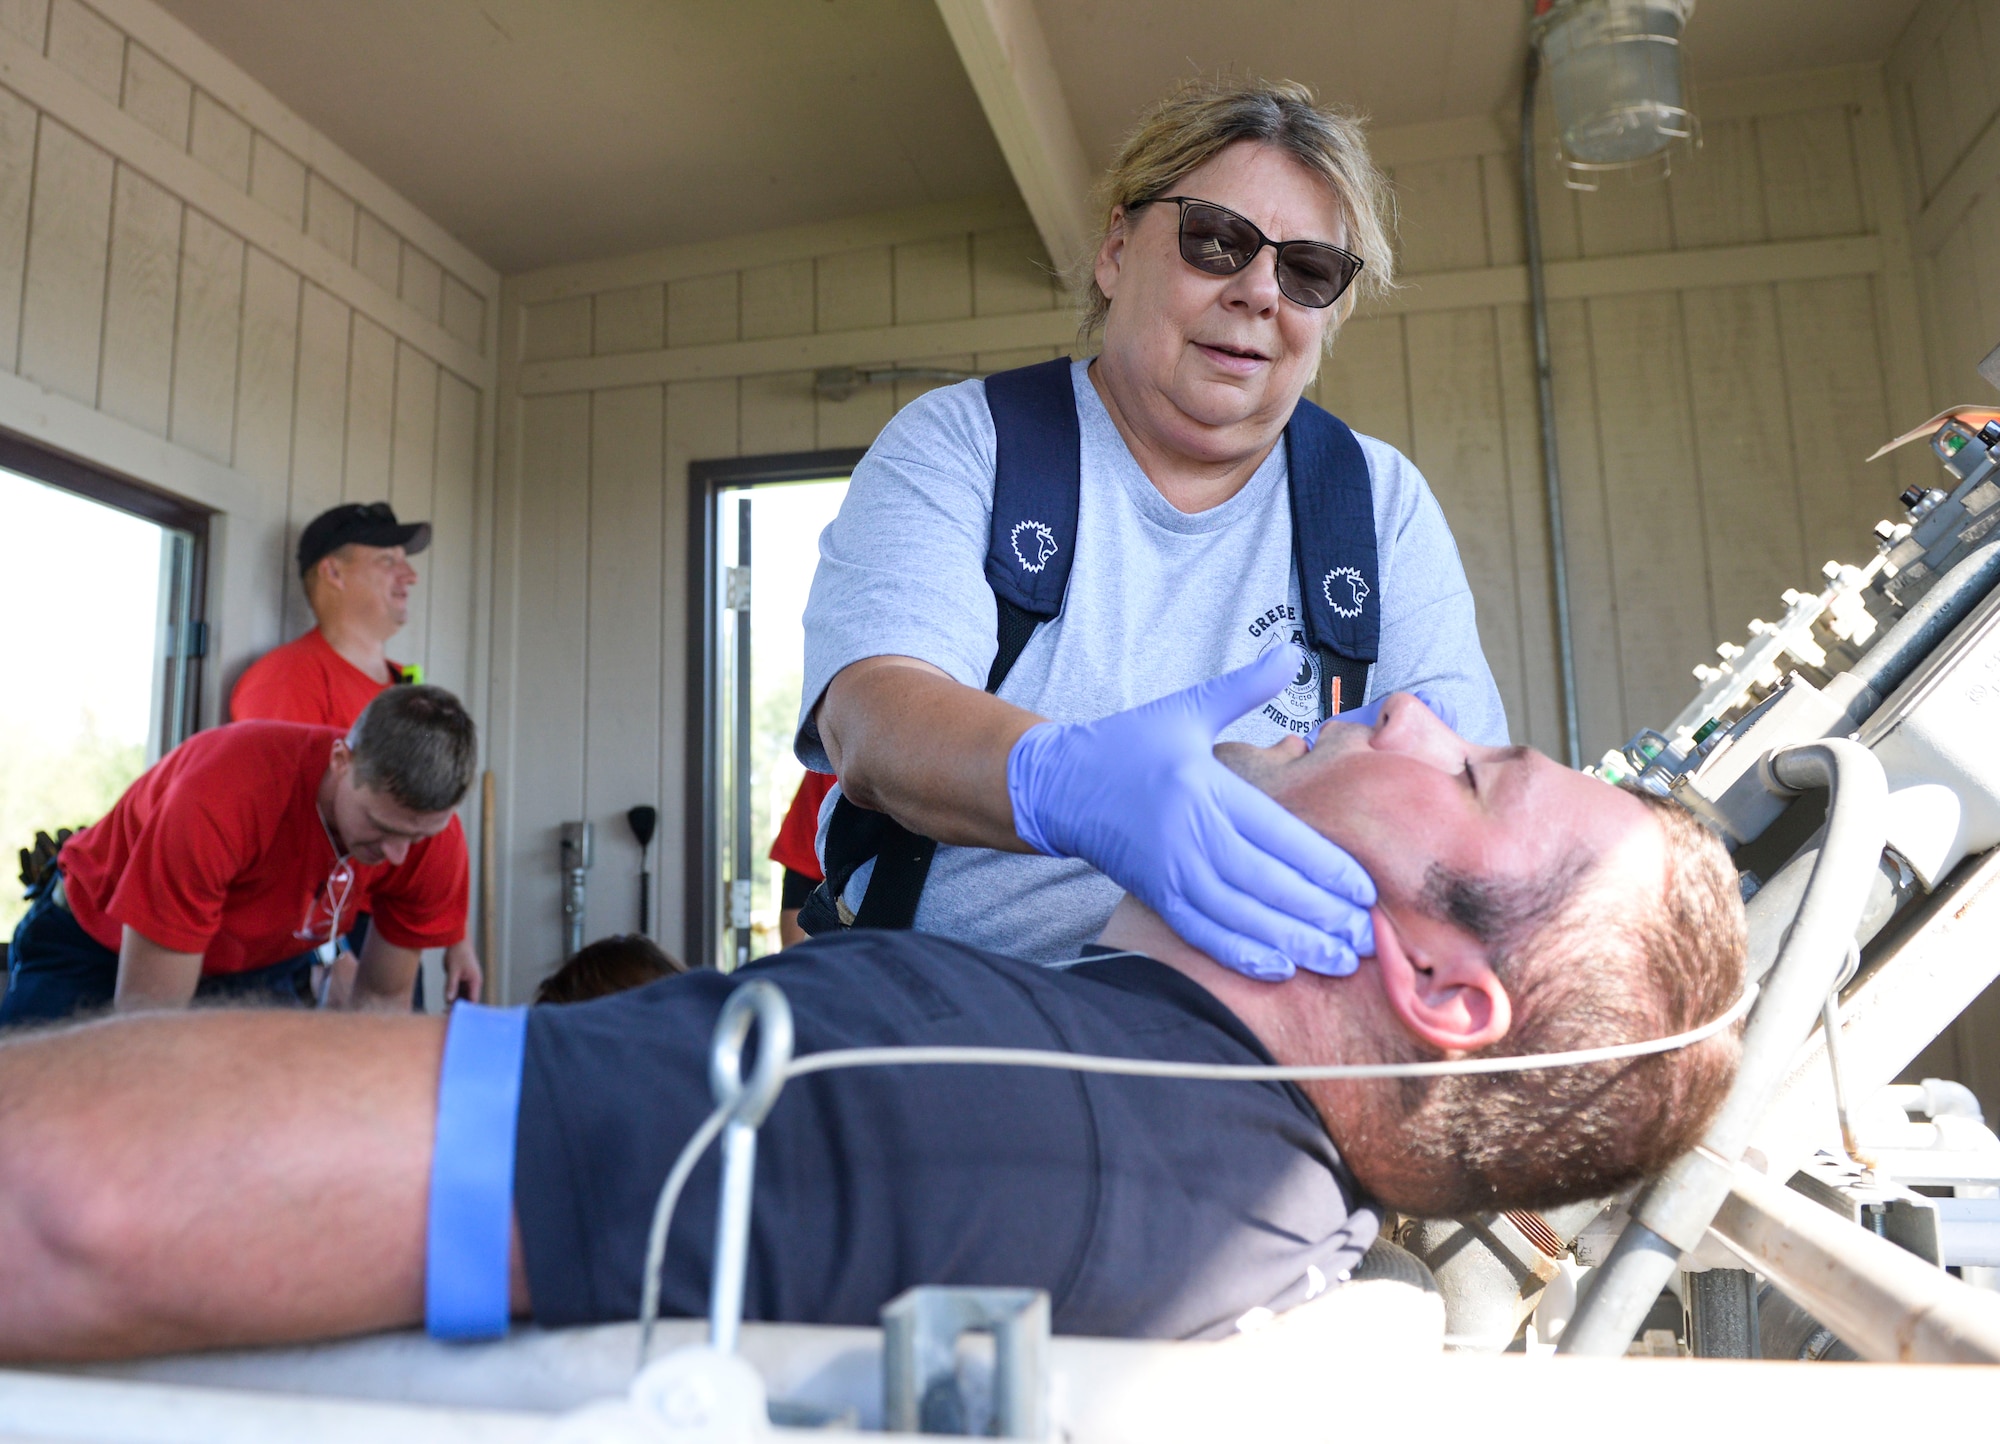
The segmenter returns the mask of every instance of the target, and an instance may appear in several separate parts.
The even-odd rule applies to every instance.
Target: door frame
[[[720,917],[717,904],[719,877],[715,856],[721,817],[715,772],[718,749],[710,725],[719,682],[716,646],[719,539],[713,505],[720,492],[777,483],[830,479],[849,475],[866,453],[865,447],[689,462],[688,668],[686,735],[687,798],[684,839],[686,904],[682,955],[691,966],[707,966]]]

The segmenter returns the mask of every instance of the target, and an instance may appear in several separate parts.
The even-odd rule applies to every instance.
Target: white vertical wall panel
[[[397,342],[391,439],[387,478],[376,498],[389,500],[400,518],[434,518],[437,487],[439,366],[406,345]],[[422,658],[428,655],[431,610],[435,603],[433,576],[438,557],[428,550],[409,559],[420,580],[411,602],[408,623],[395,641],[397,658]]]
[[[169,434],[174,440],[220,463],[231,461],[238,359],[240,351],[247,249],[243,241],[199,211],[190,208],[185,211],[174,352],[173,393]]]
[[[20,363],[21,375],[88,405],[96,405],[115,166],[110,156],[53,119],[43,117],[37,151],[35,198],[31,209]]]
[[[592,399],[589,499],[590,584],[586,683],[583,699],[585,767],[581,813],[596,825],[596,865],[592,875],[587,918],[590,937],[637,931],[639,850],[624,817],[636,805],[657,806],[660,792],[659,709],[665,656],[663,646],[664,587],[669,564],[664,548],[665,388],[648,386],[597,392]],[[676,834],[671,813],[662,831],[671,839]]]
[[[466,581],[483,579],[484,568],[476,565],[482,513],[490,515],[489,489],[482,483],[482,395],[477,388],[448,371],[439,370],[435,478],[431,511],[434,533],[427,573],[429,633],[425,659],[430,679],[468,700],[478,717],[485,713],[484,699],[474,684],[484,674],[474,658],[475,620],[480,594]]]
[[[345,434],[343,452],[343,501],[364,503],[386,499],[390,488],[390,459],[396,394],[396,340],[386,329],[362,316],[352,316],[348,367]]]
[[[296,393],[292,454],[290,533],[293,540],[311,518],[342,500],[352,313],[334,297],[310,282],[304,285],[300,312]],[[288,593],[286,636],[295,635],[310,625],[302,597]]]
[[[245,257],[241,335],[233,439],[234,465],[263,485],[281,491],[288,489],[292,462],[295,390],[302,288],[299,276],[260,250],[250,247]]]
[[[125,36],[113,25],[80,0],[53,0],[48,23],[47,52],[51,60],[115,105],[121,97],[124,67]]]
[[[181,234],[181,203],[162,188],[125,166],[116,171],[98,403],[104,411],[159,435],[166,432],[170,403]]]
[[[580,815],[585,774],[583,699],[588,681],[588,623],[591,593],[590,536],[590,396],[576,395],[532,400],[524,404],[521,420],[522,474],[531,480],[519,489],[518,550],[512,572],[512,607],[519,640],[517,658],[528,660],[527,673],[513,675],[507,723],[512,749],[494,758],[506,796],[509,947],[504,963],[505,992],[524,998],[538,976],[559,961],[560,930],[559,825]]]
[[[252,128],[205,91],[196,91],[191,108],[189,152],[199,161],[246,194],[250,190],[253,140]]]
[[[175,146],[189,146],[194,90],[190,82],[159,57],[135,42],[126,48],[122,109]]]
[[[14,369],[18,363],[30,207],[34,183],[37,142],[38,114],[33,107],[0,89],[0,368]]]

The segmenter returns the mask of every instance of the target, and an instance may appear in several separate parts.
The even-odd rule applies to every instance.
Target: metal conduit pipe
[[[1519,150],[1525,259],[1529,278],[1547,516],[1550,541],[1550,560],[1567,764],[1573,769],[1583,766],[1570,604],[1568,591],[1565,534],[1553,388],[1546,282],[1540,235],[1534,139],[1534,105],[1540,67],[1540,49],[1531,43],[1526,63],[1521,109]]]
[[[1719,1239],[1866,1360],[1911,1363],[2000,1363],[2000,1297],[1971,1288],[1935,1266],[1740,1164],[1712,1227]]]
[[[1596,1270],[1558,1349],[1565,1354],[1621,1356],[1684,1252],[1693,1252],[1731,1188],[1735,1166],[1845,963],[1884,847],[1888,785],[1874,755],[1849,739],[1826,739],[1776,750],[1766,764],[1777,786],[1799,791],[1823,786],[1829,793],[1826,833],[1797,917],[1743,1034],[1741,1058],[1735,1083],[1699,1146],[1677,1160],[1639,1194],[1626,1227],[1603,1265]]]

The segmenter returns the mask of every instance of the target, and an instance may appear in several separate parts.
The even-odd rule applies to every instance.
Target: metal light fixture
[[[1662,178],[1670,172],[1672,143],[1696,134],[1694,118],[1684,103],[1680,39],[1695,0],[1533,0],[1532,36],[1548,75],[1566,184],[1575,189],[1595,190],[1597,176],[1608,171],[1649,171]]]
[[[858,368],[845,367],[823,368],[815,373],[814,392],[821,399],[838,402],[848,400],[858,389],[906,381],[930,381],[948,383],[972,379],[984,373],[959,369],[923,366],[890,365],[886,366]]]

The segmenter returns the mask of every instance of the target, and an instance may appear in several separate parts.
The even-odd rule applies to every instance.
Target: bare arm
[[[259,1009],[106,1020],[0,1043],[0,1360],[68,1360],[318,1339],[415,1324],[423,1315],[426,1210],[444,1022],[420,1017],[342,1017]],[[517,1238],[510,1277],[516,1313],[529,1306]]]
[[[859,805],[886,813],[913,831],[945,843],[1028,852],[1016,833],[1007,786],[1007,757],[1019,737],[1043,718],[954,680],[932,664],[902,656],[880,656],[853,663],[835,675],[815,713],[820,735],[846,795]]]
[[[444,956],[444,1001],[447,1005],[461,998],[475,1003],[481,1000],[483,992],[483,968],[469,938],[465,938],[446,949]]]
[[[362,950],[351,996],[346,1006],[352,1010],[409,1011],[418,967],[421,961],[419,952],[389,943],[377,927],[371,927]]]
[[[179,953],[167,949],[128,926],[123,929],[113,1007],[123,1012],[186,1007],[193,997],[201,975],[203,956],[199,953]]]

